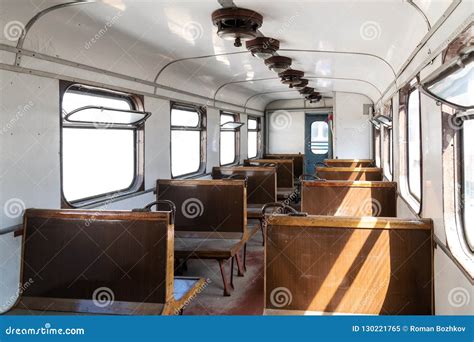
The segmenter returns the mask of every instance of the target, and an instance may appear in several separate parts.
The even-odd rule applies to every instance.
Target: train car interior
[[[334,315],[474,315],[474,4],[473,0],[273,0],[0,0],[0,312],[5,316],[74,315]]]

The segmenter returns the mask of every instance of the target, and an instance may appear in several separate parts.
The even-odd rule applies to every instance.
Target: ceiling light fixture
[[[299,70],[288,69],[288,70],[282,72],[277,75],[281,78],[281,82],[284,84],[288,84],[290,88],[293,88],[293,86],[301,82],[301,78],[304,77],[304,72]]]
[[[212,14],[212,18],[213,24],[218,28],[217,33],[220,38],[227,40],[235,40],[234,45],[236,47],[242,46],[241,41],[247,41],[257,37],[257,31],[261,26],[263,22],[263,17],[257,12],[247,9],[235,7],[229,7],[216,10]]]
[[[280,42],[276,39],[268,37],[258,37],[254,39],[246,42],[246,47],[252,54],[254,56],[261,59],[266,59],[272,57],[279,48]]]
[[[269,68],[269,69],[275,72],[280,73],[290,68],[292,61],[292,59],[288,57],[280,56],[274,56],[265,60],[265,66],[266,64]]]
[[[309,81],[306,79],[300,79],[300,82],[296,84],[293,85],[293,89],[294,88],[298,90],[300,90],[304,88],[308,85]]]
[[[322,98],[322,97],[319,92],[313,92],[313,93],[306,96],[305,98],[311,103],[315,103],[319,102]]]
[[[304,88],[299,90],[299,93],[304,96],[312,94],[314,92],[314,88],[310,87],[304,87]]]

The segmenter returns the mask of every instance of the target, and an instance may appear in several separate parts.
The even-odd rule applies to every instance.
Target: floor
[[[188,270],[182,275],[187,276],[198,276],[208,279],[208,283],[203,289],[184,310],[183,315],[262,315],[263,311],[264,287],[263,276],[264,272],[263,263],[263,255],[262,236],[258,231],[247,244],[247,270],[243,277],[238,277],[236,266],[234,266],[234,289],[230,297],[223,297],[223,291],[222,280],[217,261],[213,260],[190,260],[188,263]],[[230,265],[227,265],[227,271]]]

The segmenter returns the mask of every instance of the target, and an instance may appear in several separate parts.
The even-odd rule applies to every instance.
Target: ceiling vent
[[[289,69],[287,70],[282,72],[277,75],[281,78],[281,82],[284,84],[288,84],[290,88],[294,88],[294,85],[298,84],[301,82],[301,78],[304,77],[304,73],[305,72],[297,70]]]
[[[266,59],[272,57],[279,48],[280,44],[279,40],[273,38],[265,37],[258,37],[254,39],[246,42],[246,47],[252,54],[254,56],[261,59]]]
[[[269,68],[269,69],[275,72],[280,73],[290,68],[292,61],[292,59],[288,57],[280,56],[274,56],[265,60],[265,66],[266,64]]]
[[[293,89],[294,88],[298,90],[300,90],[304,88],[308,85],[309,81],[306,79],[300,79],[300,82],[296,84],[293,85]]]
[[[238,47],[242,46],[241,41],[248,41],[258,36],[257,30],[261,27],[264,18],[258,13],[248,9],[232,7],[215,10],[212,14],[212,20],[214,25],[217,26],[217,32],[218,36],[226,40],[235,40],[234,46]]]

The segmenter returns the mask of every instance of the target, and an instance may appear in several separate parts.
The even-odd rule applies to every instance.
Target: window
[[[62,191],[65,202],[76,207],[100,201],[140,190],[143,185],[143,161],[141,157],[144,147],[138,142],[143,141],[143,124],[150,113],[137,111],[138,99],[129,95],[96,88],[66,83],[62,83],[66,89],[62,96],[61,158],[62,164]]]
[[[379,124],[376,128],[374,125],[374,133],[375,137],[374,142],[374,147],[375,163],[377,167],[380,167],[381,165],[381,148],[380,150],[381,144],[381,129]]]
[[[474,251],[474,119],[463,121],[462,138],[462,159],[463,163],[462,168],[462,191],[461,202],[464,201],[464,203],[461,203],[462,207],[463,221],[464,231],[467,243],[472,251]]]
[[[253,158],[257,157],[259,151],[260,131],[260,119],[258,118],[253,118],[249,117],[247,122],[248,134],[248,158]]]
[[[311,153],[319,155],[323,155],[328,153],[328,123],[324,121],[314,121],[311,125]]]
[[[239,134],[239,130],[242,125],[238,119],[238,115],[222,112],[220,119],[220,165],[227,165],[237,163],[239,158],[239,146],[238,142]]]
[[[393,178],[393,127],[390,121],[390,125],[383,125],[384,139],[383,143],[384,153],[384,168],[383,166],[385,176],[390,180],[394,179]],[[391,119],[393,118],[392,101],[389,106],[386,107],[387,111],[386,116]]]
[[[204,111],[196,107],[173,104],[171,111],[171,173],[173,178],[200,173],[204,173],[205,159],[205,138]]]
[[[412,89],[408,96],[407,123],[407,162],[408,188],[411,195],[420,202],[421,200],[421,126],[420,103],[420,95],[418,89]]]

